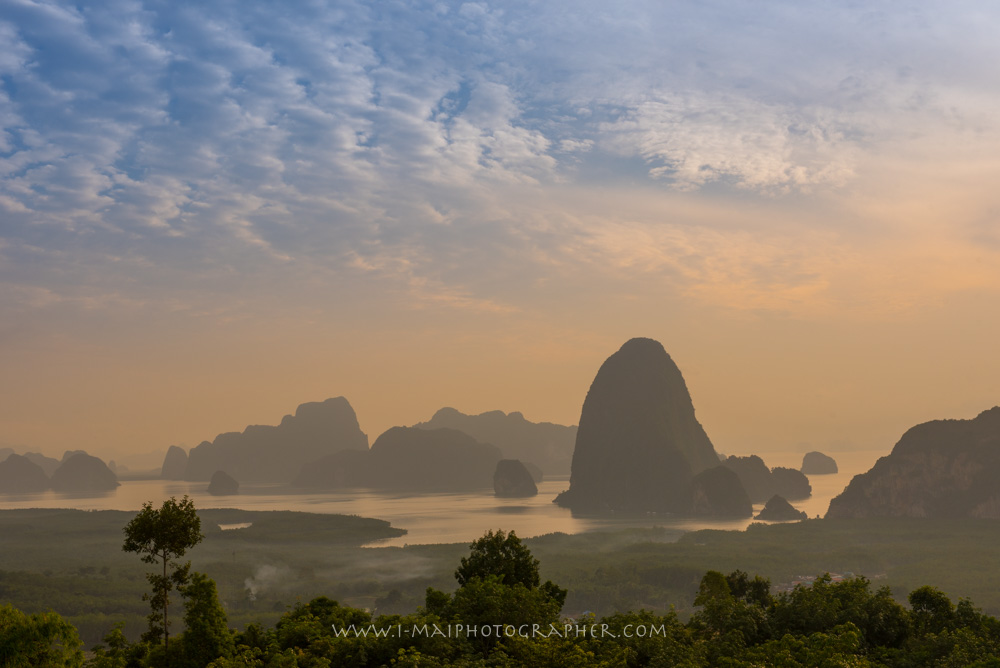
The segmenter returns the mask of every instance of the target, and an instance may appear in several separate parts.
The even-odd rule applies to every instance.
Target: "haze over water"
[[[355,515],[388,520],[395,527],[406,529],[407,535],[378,542],[370,546],[400,546],[408,544],[471,542],[489,529],[514,530],[524,538],[557,532],[570,534],[627,527],[665,527],[684,532],[706,528],[743,530],[753,519],[713,520],[651,516],[643,518],[592,518],[574,517],[571,512],[552,503],[554,497],[570,485],[566,477],[543,480],[537,496],[523,499],[496,498],[492,492],[404,495],[362,490],[343,492],[288,493],[286,488],[275,485],[242,485],[243,493],[235,496],[211,496],[206,491],[207,483],[153,480],[125,481],[114,492],[84,496],[73,496],[48,492],[38,494],[0,496],[0,509],[23,508],[74,508],[88,510],[138,510],[146,500],[157,506],[166,498],[190,495],[197,508],[236,508],[248,510],[280,510]],[[811,518],[824,515],[831,499],[842,491],[854,475],[867,471],[885,451],[833,452],[839,468],[838,474],[808,477],[814,492],[810,498],[792,503]],[[794,452],[760,453],[768,465],[798,468],[802,455]],[[763,504],[755,504],[754,513],[758,513]]]

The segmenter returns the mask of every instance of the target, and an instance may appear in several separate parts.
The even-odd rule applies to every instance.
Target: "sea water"
[[[241,494],[230,496],[208,495],[206,482],[147,480],[123,481],[115,491],[81,496],[48,492],[26,495],[0,495],[0,509],[23,508],[70,508],[92,510],[137,510],[147,501],[158,507],[167,498],[189,495],[197,508],[235,508],[249,510],[281,510],[354,515],[388,520],[392,526],[408,530],[406,535],[377,542],[370,546],[470,542],[490,529],[514,530],[523,538],[558,532],[570,534],[629,527],[663,527],[686,531],[708,528],[743,530],[753,519],[727,520],[680,518],[658,515],[635,517],[579,517],[551,502],[554,497],[569,486],[568,476],[543,480],[536,497],[515,499],[496,498],[491,488],[459,493],[396,494],[363,490],[328,492],[302,492],[278,485],[241,485]],[[830,452],[838,463],[839,473],[830,475],[808,476],[813,492],[809,499],[792,502],[795,507],[806,512],[810,518],[824,515],[832,498],[841,492],[854,476],[867,471],[884,451]],[[769,466],[800,467],[802,452],[758,452]],[[763,504],[755,504],[754,513],[759,512]]]

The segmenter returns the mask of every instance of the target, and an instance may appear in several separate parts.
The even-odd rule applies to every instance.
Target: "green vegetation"
[[[559,617],[567,592],[548,580],[540,586],[539,563],[512,531],[507,535],[502,531],[490,531],[470,545],[470,555],[463,558],[454,576],[459,584],[458,590],[451,596],[431,588],[427,590],[424,610],[435,618],[469,626],[482,627],[501,622],[516,627],[537,624],[545,626],[559,624]],[[495,649],[501,640],[494,635],[485,637],[477,636],[472,644],[485,658]]]
[[[49,612],[29,615],[9,605],[2,605],[0,609],[0,666],[7,668],[27,668],[31,666],[55,666],[78,667],[83,663],[83,654],[80,648],[81,642],[75,629],[57,614]]]
[[[119,626],[113,627],[85,664],[89,668],[154,668],[168,664],[185,668],[307,668],[404,666],[473,667],[585,667],[729,666],[734,668],[840,666],[907,668],[918,666],[951,666],[1000,667],[1000,620],[983,613],[964,598],[955,605],[945,593],[928,585],[909,593],[908,607],[896,601],[888,587],[873,588],[862,576],[836,581],[827,573],[810,584],[775,593],[766,579],[737,570],[727,574],[710,570],[700,578],[693,615],[685,622],[674,612],[622,612],[597,619],[593,614],[569,619],[561,612],[566,591],[549,582],[539,586],[538,561],[516,536],[500,531],[475,541],[453,577],[461,584],[452,595],[428,588],[423,606],[408,615],[375,615],[321,596],[294,606],[272,625],[250,624],[242,632],[229,629],[212,580],[196,572],[184,588],[186,629],[170,650],[147,639],[130,644]],[[7,605],[0,609],[0,658],[17,657],[6,665],[82,666],[76,631],[54,614],[28,616]]]
[[[522,544],[513,531],[506,535],[501,529],[495,533],[491,530],[470,545],[470,555],[462,558],[455,575],[459,585],[464,586],[474,578],[484,579],[490,576],[496,576],[506,585],[521,584],[530,589],[539,586],[538,560],[533,557],[527,547]]]
[[[327,593],[369,608],[395,588],[401,562],[394,551],[360,549],[360,545],[405,534],[385,521],[351,516],[275,511],[214,510],[198,510],[205,539],[190,555],[192,568],[214,579],[231,624],[240,629],[251,623],[274,624],[292,603]],[[120,623],[124,636],[135,641],[147,628],[146,618],[151,608],[141,600],[148,587],[144,565],[131,554],[122,551],[123,527],[136,516],[135,512],[52,509],[0,510],[0,605],[8,603],[28,613],[56,611],[77,628],[86,648],[98,644],[113,626]],[[447,585],[447,571],[443,569],[440,577],[424,579],[419,588]],[[422,570],[437,559],[422,558],[409,561]],[[462,546],[449,546],[448,551],[456,561]],[[224,531],[218,526],[245,525],[249,527]],[[408,600],[392,603],[396,606],[411,605]],[[253,596],[247,583],[256,585]]]
[[[526,542],[542,562],[544,575],[570,589],[566,607],[572,614],[590,610],[600,615],[637,608],[667,611],[672,605],[683,618],[690,614],[702,574],[707,570],[730,572],[739,569],[756,573],[786,588],[801,577],[830,572],[861,574],[880,585],[888,585],[897,600],[904,600],[909,592],[923,585],[933,585],[954,598],[974,599],[988,614],[1000,615],[1000,532],[996,520],[877,519],[857,520],[810,520],[789,524],[753,524],[745,531],[704,530],[687,533],[674,540],[666,531],[544,536]]]
[[[640,609],[657,618],[676,614],[679,623],[687,623],[702,609],[694,604],[706,571],[755,573],[771,581],[779,594],[801,576],[852,572],[889,591],[896,602],[905,604],[910,593],[926,585],[943,592],[950,600],[973,599],[988,615],[1000,615],[1000,537],[995,520],[872,520],[811,520],[795,524],[753,525],[746,531],[698,531],[684,534],[671,529],[628,529],[572,535],[555,534],[522,541],[538,564],[539,581],[551,580],[568,591],[560,614],[579,617],[587,613],[608,619]],[[323,596],[374,617],[409,616],[428,606],[426,591],[431,587],[455,600],[458,584],[453,574],[463,558],[473,560],[468,544],[371,548],[359,547],[401,533],[381,520],[290,512],[199,510],[205,540],[189,553],[193,568],[214,580],[229,626],[242,631],[273,628],[288,611]],[[141,600],[147,587],[143,564],[121,549],[122,529],[136,514],[116,511],[13,510],[0,513],[0,600],[30,614],[55,611],[76,627],[85,647],[94,647],[118,623],[123,637],[133,642],[143,633],[149,608]],[[250,527],[224,531],[218,525],[246,524]]]
[[[233,656],[233,638],[229,630],[225,612],[219,602],[215,582],[200,573],[192,573],[190,584],[186,585],[183,591],[185,602],[185,631],[183,637],[183,654],[186,663],[194,668],[204,666],[217,658]]]
[[[183,589],[190,581],[190,562],[179,564],[174,562],[205,538],[201,532],[201,523],[192,501],[186,495],[179,504],[174,496],[163,502],[161,508],[155,510],[150,502],[144,503],[142,510],[124,527],[125,539],[122,547],[123,551],[138,553],[144,563],[162,565],[162,573],[147,573],[147,579],[153,590],[152,595],[144,594],[143,598],[150,601],[152,612],[148,617],[149,627],[143,639],[153,643],[163,639],[165,652],[169,655],[169,620],[168,615],[169,593],[173,588]]]

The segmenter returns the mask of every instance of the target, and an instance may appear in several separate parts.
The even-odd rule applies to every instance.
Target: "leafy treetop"
[[[500,576],[504,585],[511,586],[521,584],[530,589],[538,587],[540,580],[538,567],[540,562],[533,557],[529,549],[523,545],[513,530],[506,535],[502,529],[495,532],[491,530],[471,544],[469,556],[461,558],[461,566],[455,571],[455,576],[460,586],[464,586],[474,577],[484,580],[489,576]]]
[[[174,496],[165,501],[159,509],[154,509],[151,502],[144,503],[142,509],[124,529],[126,538],[123,545],[123,551],[139,553],[145,563],[159,563],[183,556],[187,550],[196,545],[204,538],[199,518],[192,502],[186,495],[179,503]]]

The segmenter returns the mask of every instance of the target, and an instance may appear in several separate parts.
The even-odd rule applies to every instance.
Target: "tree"
[[[128,668],[141,665],[149,648],[142,643],[130,644],[123,631],[124,622],[118,622],[103,638],[104,644],[100,644],[92,648],[92,656],[84,663],[85,668]]]
[[[529,588],[519,582],[509,586],[496,575],[489,575],[483,578],[473,577],[456,591],[449,602],[448,617],[457,618],[468,628],[479,628],[500,625],[517,629],[539,623],[541,628],[548,629],[550,624],[558,624],[562,601],[552,597],[541,587]],[[485,657],[503,640],[500,634],[477,635],[466,640]]]
[[[82,644],[75,628],[54,612],[37,613],[30,616],[8,604],[0,607],[0,666],[7,668],[25,668],[36,666],[79,668],[83,662]]]
[[[919,636],[929,633],[939,634],[954,627],[955,615],[955,608],[948,596],[937,588],[930,586],[922,586],[910,593],[908,599],[911,606],[913,623]]]
[[[169,592],[176,587],[184,587],[189,581],[190,562],[179,564],[175,561],[203,539],[200,521],[192,501],[185,495],[179,503],[174,496],[165,501],[159,509],[153,509],[151,502],[146,502],[142,509],[124,529],[125,537],[123,551],[139,553],[143,562],[162,565],[162,573],[148,573],[147,578],[153,589],[153,594],[144,594],[144,600],[149,600],[152,610],[149,616],[149,630],[143,635],[143,639],[156,644],[162,635],[165,656],[169,657],[169,622],[168,618]]]
[[[501,529],[494,533],[491,529],[481,538],[470,544],[470,556],[461,558],[461,566],[455,571],[455,576],[460,586],[465,586],[474,576],[483,579],[491,575],[499,576],[505,585],[511,586],[521,584],[530,589],[538,586],[540,581],[538,567],[539,561],[533,557],[527,547],[523,545],[512,529],[507,535]]]
[[[461,559],[460,566],[454,574],[461,588],[474,579],[484,580],[495,575],[507,586],[521,585],[530,590],[537,589],[557,605],[557,612],[562,608],[568,592],[549,581],[539,585],[539,560],[533,557],[529,549],[523,545],[513,530],[506,534],[501,529],[494,533],[492,529],[470,545],[470,555]]]
[[[216,585],[212,579],[201,573],[193,572],[191,576],[191,582],[181,591],[184,599],[185,614],[184,619],[186,628],[181,639],[186,665],[196,668],[201,668],[217,658],[231,658],[234,647],[233,637],[228,627],[226,614],[218,599]]]
[[[735,598],[766,609],[771,605],[772,599],[770,592],[770,581],[757,575],[751,580],[746,572],[739,569],[725,576],[730,591]]]
[[[736,571],[727,576],[717,571],[708,571],[702,578],[695,604],[704,608],[692,618],[696,625],[704,625],[712,639],[710,651],[718,654],[714,659],[750,644],[759,642],[768,636],[768,611],[764,604],[770,601],[769,584],[767,580],[756,577],[752,581],[743,571]]]
[[[455,575],[460,587],[452,596],[428,587],[425,600],[425,613],[445,619],[458,619],[469,627],[498,624],[511,625],[516,628],[526,625],[539,624],[546,628],[549,623],[557,623],[568,591],[548,581],[540,585],[539,562],[513,532],[490,531],[471,544],[469,557],[463,557]],[[470,643],[486,658],[502,639],[494,635],[489,637],[477,637]]]

